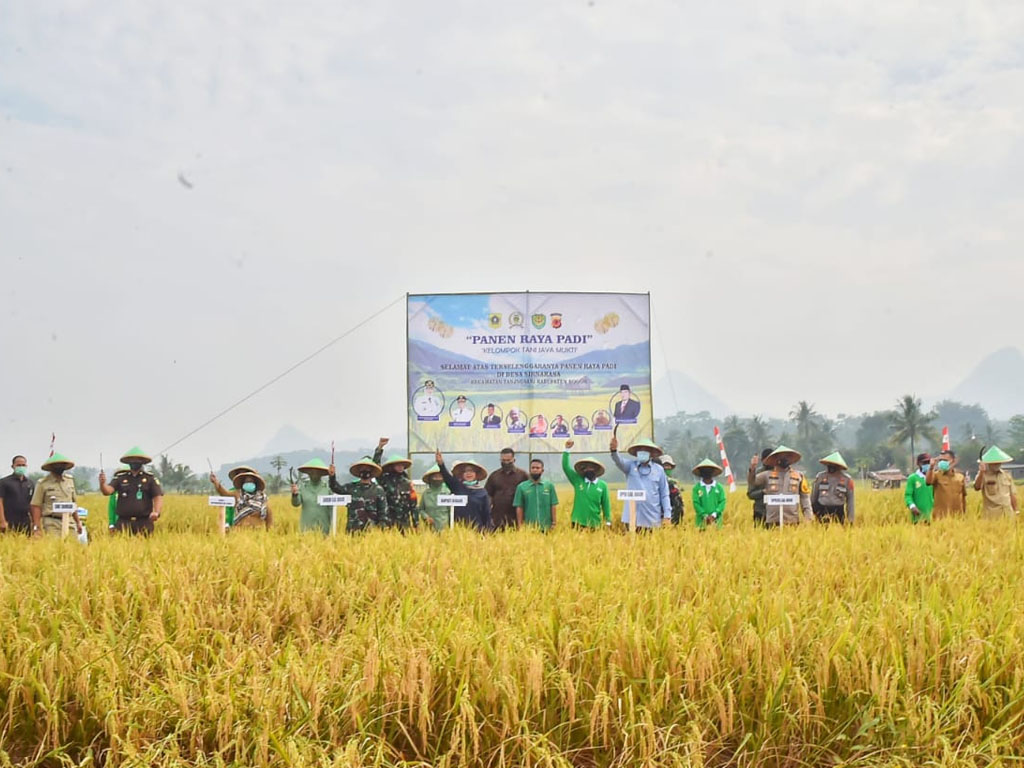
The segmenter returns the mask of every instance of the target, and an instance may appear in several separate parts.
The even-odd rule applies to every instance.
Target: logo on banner
[[[538,313],[532,315],[532,323],[535,328],[539,330],[545,327],[547,321],[547,317],[543,314]]]
[[[498,329],[501,325],[501,319],[502,317],[501,313],[492,313],[489,317],[489,325],[491,329]]]
[[[554,329],[560,329],[562,326],[562,313],[553,313],[550,315],[551,327]]]
[[[524,327],[524,319],[522,313],[515,311],[510,314],[509,319],[509,327],[513,328],[517,327],[522,328]]]

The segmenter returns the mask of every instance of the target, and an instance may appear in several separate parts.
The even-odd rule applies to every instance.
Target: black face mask
[[[130,470],[134,472],[140,471],[144,466],[142,462],[136,462],[129,462],[128,466],[129,466]]]
[[[597,472],[594,470],[588,470],[583,473],[583,475],[586,479],[590,481],[594,481],[597,476]]]
[[[776,463],[779,468],[786,469],[790,466],[790,461],[787,459],[779,459]]]
[[[540,479],[542,475],[542,473],[538,473],[532,472],[531,471],[530,476],[532,480],[536,481]]]
[[[372,476],[372,472],[368,470],[364,470],[359,473],[359,477],[362,479],[370,479]]]
[[[700,474],[701,479],[706,482],[710,482],[714,476],[712,472],[704,470],[702,470]]]

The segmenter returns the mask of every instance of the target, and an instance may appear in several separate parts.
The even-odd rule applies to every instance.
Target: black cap
[[[929,453],[925,452],[921,453],[917,456],[917,463],[919,464],[931,461],[931,457]]]

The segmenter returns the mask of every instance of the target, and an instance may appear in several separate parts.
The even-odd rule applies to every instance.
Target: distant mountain
[[[727,405],[706,390],[691,377],[679,371],[673,370],[653,384],[654,412],[663,418],[673,415],[678,411],[694,414],[704,411],[721,418],[734,412]]]
[[[286,425],[281,427],[262,449],[261,453],[269,456],[302,450],[323,449],[327,447],[323,442],[305,434],[292,425]]]
[[[990,416],[997,419],[1007,419],[1017,414],[1024,413],[1024,355],[1019,348],[1007,347],[994,352],[979,363],[974,369],[948,396],[951,399],[970,404],[977,403],[984,407]]]

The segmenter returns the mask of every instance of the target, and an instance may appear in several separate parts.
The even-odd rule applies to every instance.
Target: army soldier
[[[704,530],[710,522],[720,529],[723,525],[726,502],[726,494],[724,486],[715,479],[724,472],[721,466],[706,458],[693,468],[692,473],[701,479],[694,485],[692,496],[696,525],[699,530]]]
[[[841,455],[837,450],[819,461],[827,468],[817,475],[813,485],[811,496],[813,511],[819,522],[836,522],[853,524],[855,516],[855,495],[854,481],[845,471],[849,468]]]
[[[672,514],[671,520],[673,525],[677,525],[682,521],[685,510],[685,506],[683,496],[683,488],[679,481],[671,475],[676,466],[673,458],[669,454],[665,454],[656,460],[664,469],[669,487],[669,495]]]
[[[982,514],[985,519],[1014,518],[1019,512],[1016,488],[1011,475],[1000,467],[1003,463],[1010,462],[1013,458],[994,445],[983,454],[974,486],[975,490],[983,492]]]
[[[917,456],[918,469],[907,478],[904,496],[906,506],[911,514],[911,519],[914,524],[922,522],[930,524],[934,506],[934,489],[926,483],[926,477],[931,465],[931,456],[927,453],[922,453]]]
[[[317,531],[325,535],[330,534],[331,526],[331,508],[319,505],[319,496],[326,491],[328,485],[324,481],[329,472],[329,468],[320,458],[315,458],[298,468],[299,472],[308,476],[308,482],[291,484],[291,506],[301,508],[299,526],[300,532]]]
[[[753,503],[753,522],[755,527],[763,527],[765,523],[766,513],[764,501],[764,488],[759,488],[748,485],[747,496]],[[768,470],[763,461],[772,453],[772,448],[764,448],[761,454],[761,465],[758,471],[763,472]]]
[[[119,461],[129,467],[129,472],[112,478],[112,484],[107,484],[105,474],[101,471],[99,477],[99,488],[106,497],[116,494],[117,499],[115,511],[117,518],[114,528],[115,532],[127,532],[133,535],[137,534],[150,535],[154,529],[154,523],[161,515],[163,499],[163,491],[158,479],[142,469],[153,460],[136,445],[123,455]]]
[[[393,455],[381,465],[384,449],[390,438],[381,437],[372,460],[383,468],[379,483],[386,493],[388,511],[387,518],[381,522],[382,527],[397,527],[403,532],[410,527],[414,527],[418,524],[416,512],[417,502],[417,494],[406,471],[412,466],[412,461],[403,456]]]
[[[27,460],[23,455],[17,455],[12,458],[12,473],[0,480],[0,532],[13,531],[29,535],[32,529],[32,521],[30,507],[35,485],[28,477]]]
[[[73,461],[59,453],[53,453],[41,467],[48,474],[37,483],[30,502],[30,508],[33,524],[33,535],[42,535],[45,531],[46,535],[63,536],[63,514],[55,512],[53,507],[55,503],[77,502],[73,479],[64,474],[74,466]],[[77,533],[82,534],[82,526],[76,509],[72,515]]]
[[[940,455],[938,461],[932,463],[926,476],[926,483],[933,488],[935,505],[933,515],[935,519],[952,516],[962,517],[965,513],[967,492],[965,475],[956,470],[956,454],[952,449],[946,449]]]
[[[801,523],[800,512],[802,508],[806,520],[810,522],[814,520],[810,499],[810,487],[804,474],[792,466],[800,460],[802,454],[785,446],[780,446],[762,460],[767,470],[758,472],[759,456],[753,456],[748,471],[748,487],[763,489],[766,497],[781,494],[798,497],[798,504],[772,505],[766,500],[766,527],[772,527]]]
[[[329,468],[329,486],[333,493],[352,496],[347,510],[346,533],[354,534],[379,525],[388,518],[387,498],[384,489],[372,482],[374,478],[380,477],[382,469],[367,456],[351,464],[349,471],[357,480],[344,484],[339,483],[336,477],[336,467],[332,463]]]

